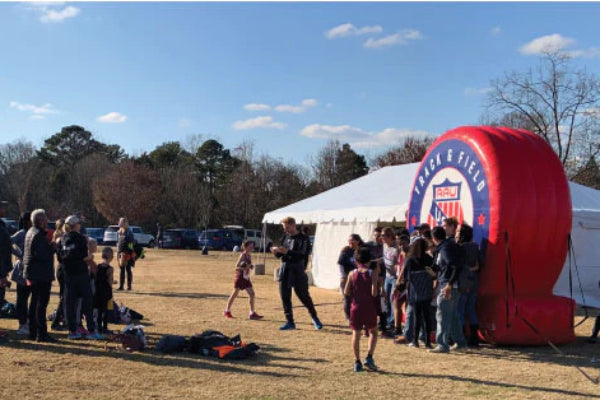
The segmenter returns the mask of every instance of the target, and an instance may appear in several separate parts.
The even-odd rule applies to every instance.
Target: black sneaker
[[[377,371],[378,369],[378,368],[375,364],[373,359],[372,356],[367,356],[367,357],[364,362],[364,364],[369,370],[373,371]]]
[[[354,372],[359,372],[363,371],[363,366],[361,362],[360,361],[356,361],[354,365]]]

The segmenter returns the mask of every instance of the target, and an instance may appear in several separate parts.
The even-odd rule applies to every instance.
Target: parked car
[[[245,241],[250,241],[254,242],[254,246],[256,250],[262,250],[263,244],[263,236],[261,230],[251,229],[247,229],[241,226],[233,225],[227,225],[223,227],[235,233],[239,236]],[[266,247],[266,251],[269,251],[273,244],[273,240],[266,236],[265,241]]]
[[[130,225],[130,229],[134,235],[134,239],[141,245],[147,247],[154,247],[155,243],[155,239],[153,235],[148,234],[144,233],[142,229],[138,226]],[[112,246],[116,245],[118,237],[118,225],[109,225],[104,232],[103,240],[103,244],[108,246]]]
[[[239,235],[227,229],[210,229],[203,231],[201,231],[198,237],[198,244],[200,248],[205,247],[209,249],[220,250],[232,250],[236,246],[241,246],[243,240]]]
[[[199,243],[198,238],[200,233],[195,230],[191,229],[166,229],[163,234],[162,248],[185,249],[199,249]]]
[[[104,228],[94,228],[86,227],[86,233],[89,238],[92,238],[96,240],[99,245],[103,244],[104,234]]]

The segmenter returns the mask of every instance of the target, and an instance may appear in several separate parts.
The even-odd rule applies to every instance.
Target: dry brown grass
[[[226,362],[190,354],[162,355],[153,351],[130,353],[105,348],[104,342],[68,341],[64,333],[56,335],[62,340],[57,344],[39,344],[16,337],[17,321],[0,319],[0,327],[9,331],[10,343],[0,345],[1,399],[33,398],[52,399],[109,399],[153,398],[162,399],[231,398],[235,399],[300,398],[351,399],[418,398],[529,398],[558,399],[584,397],[600,399],[600,387],[589,382],[573,366],[579,366],[591,376],[599,376],[600,370],[589,361],[592,356],[600,360],[600,345],[584,344],[585,337],[591,329],[592,319],[577,328],[578,341],[561,348],[568,356],[556,355],[549,347],[533,348],[497,348],[484,346],[479,350],[460,354],[436,355],[394,344],[388,339],[380,339],[375,358],[383,372],[356,374],[352,372],[353,358],[350,346],[350,333],[344,322],[339,293],[311,287],[311,293],[325,327],[322,331],[315,331],[305,310],[294,296],[297,331],[278,332],[283,317],[276,285],[271,276],[276,260],[267,257],[267,275],[253,277],[257,295],[257,310],[266,316],[264,321],[247,321],[247,297],[240,297],[233,306],[234,320],[224,320],[222,311],[232,288],[234,254],[213,251],[207,256],[191,251],[150,250],[147,257],[134,270],[134,292],[115,292],[115,298],[147,316],[146,331],[153,343],[165,333],[188,335],[208,329],[216,329],[230,335],[240,333],[245,340],[258,343],[262,349],[257,358],[240,362]],[[56,305],[57,297],[54,293],[49,310]],[[15,294],[13,289],[6,295],[13,302]]]

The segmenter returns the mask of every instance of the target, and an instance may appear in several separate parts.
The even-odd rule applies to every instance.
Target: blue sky
[[[331,138],[350,143],[356,150],[369,156],[379,154],[409,135],[437,135],[460,125],[477,124],[483,111],[484,95],[492,80],[509,70],[523,71],[538,64],[538,52],[545,46],[555,46],[573,53],[575,64],[600,75],[599,3],[0,3],[0,144],[24,138],[40,146],[45,139],[71,123],[84,126],[105,142],[120,144],[129,154],[139,154],[169,140],[184,141],[189,135],[202,134],[232,148],[245,141],[253,141],[256,156],[265,154],[303,164]]]

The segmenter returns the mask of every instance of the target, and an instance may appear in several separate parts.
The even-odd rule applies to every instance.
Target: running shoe
[[[364,362],[364,364],[369,370],[373,371],[377,371],[378,369],[378,368],[374,362],[372,356],[367,356],[367,357]]]
[[[314,318],[313,320],[313,324],[315,328],[315,330],[321,330],[323,328],[323,324],[321,322],[318,318]]]
[[[254,320],[259,320],[265,317],[263,317],[263,316],[256,313],[257,312],[253,312],[249,314],[249,319]]]
[[[278,329],[280,330],[296,330],[295,323],[291,322],[287,322]]]
[[[354,365],[354,372],[359,372],[363,371],[363,366],[361,362],[360,361],[356,361]]]

